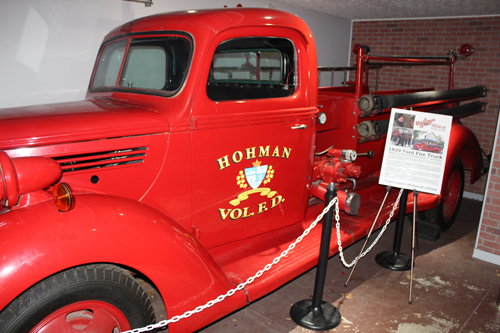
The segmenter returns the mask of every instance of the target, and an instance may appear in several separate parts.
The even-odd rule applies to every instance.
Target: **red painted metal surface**
[[[190,232],[164,214],[153,208],[137,201],[117,196],[98,194],[76,194],[76,207],[67,213],[60,213],[50,200],[31,206],[27,209],[14,210],[2,216],[2,223],[0,227],[2,235],[2,267],[0,278],[5,282],[0,285],[0,308],[4,308],[8,303],[27,288],[45,277],[52,275],[66,268],[97,262],[104,263],[116,263],[140,272],[149,277],[162,294],[170,316],[178,315],[192,309],[193,304],[203,304],[226,292],[234,286],[202,244],[195,239]],[[181,321],[177,325],[188,331],[196,329],[200,323],[222,315],[246,304],[245,292],[239,292],[224,302],[198,316],[196,321]],[[170,328],[175,331],[175,324]]]
[[[365,236],[385,193],[385,188],[377,184],[386,133],[378,140],[361,142],[356,126],[364,120],[388,121],[389,112],[363,118],[356,101],[368,88],[362,84],[346,88],[318,88],[316,49],[311,32],[305,23],[296,16],[279,11],[262,9],[228,9],[170,13],[138,19],[118,27],[105,37],[98,59],[103,56],[103,48],[118,40],[172,36],[192,40],[192,52],[186,78],[180,89],[171,95],[156,91],[109,87],[89,90],[85,101],[0,110],[0,161],[3,171],[0,181],[0,280],[0,310],[4,308],[24,291],[45,278],[69,268],[94,263],[116,264],[147,277],[161,294],[170,318],[210,301],[252,276],[288,247],[320,212],[325,204],[311,196],[323,193],[315,182],[336,181],[341,191],[354,191],[362,198],[358,216],[341,215],[342,242],[344,247]],[[224,42],[245,37],[291,41],[296,66],[287,75],[294,77],[294,92],[283,97],[224,100],[213,101],[206,92],[215,50]],[[246,304],[262,296],[315,265],[319,246],[319,230],[314,230],[292,254],[248,287],[205,311],[170,325],[171,332],[194,331]],[[35,331],[56,330],[68,323],[64,313],[73,312],[75,326],[90,324],[88,309],[94,309],[106,325],[115,321],[126,327],[126,321],[108,305],[90,299],[88,305],[80,303],[50,315]],[[457,156],[471,169],[473,182],[481,176],[481,160],[476,137],[456,121],[452,127],[446,171],[448,175]],[[75,207],[64,213],[59,212],[52,200],[50,188],[57,180],[68,184],[74,192]],[[421,193],[418,207],[425,210],[436,207],[443,197]],[[343,148],[363,153],[373,152],[373,157],[361,156],[354,162],[342,160]],[[367,75],[360,60],[357,77],[359,83]],[[316,119],[320,111],[327,115],[326,124],[318,125]],[[390,211],[387,206],[377,224],[380,228]],[[336,149],[331,156],[314,154],[332,147]],[[338,251],[335,241],[330,248],[332,255]],[[368,59],[361,47],[359,59]],[[394,190],[388,202],[394,202],[396,194]],[[109,314],[100,316],[101,308]]]
[[[0,134],[0,145],[2,149],[45,145],[66,142],[75,142],[106,138],[148,134],[168,131],[169,127],[167,120],[156,112],[147,109],[149,105],[136,106],[117,99],[110,100],[104,99],[97,99],[84,101],[4,109],[0,113],[0,120],[2,124],[2,130]]]
[[[116,327],[119,331],[123,331],[131,329],[127,319],[121,311],[109,303],[97,301],[87,301],[83,302],[78,302],[62,308],[42,320],[30,333],[48,333],[52,332],[65,333],[75,333],[84,331],[91,332],[112,332]]]

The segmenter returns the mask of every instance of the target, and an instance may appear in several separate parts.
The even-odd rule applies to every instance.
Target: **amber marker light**
[[[70,187],[65,183],[57,183],[53,188],[54,201],[57,207],[60,212],[66,212],[74,208],[75,204],[75,200]]]

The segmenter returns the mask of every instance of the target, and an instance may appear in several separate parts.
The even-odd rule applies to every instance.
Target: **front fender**
[[[482,175],[483,162],[479,143],[476,137],[472,131],[457,121],[454,121],[451,129],[449,141],[447,157],[446,156],[445,178],[443,182],[442,190],[446,189],[447,178],[451,171],[453,164],[457,157],[460,157],[465,167],[472,170],[470,179],[471,183],[476,182]]]
[[[164,299],[169,317],[183,313],[207,302],[235,287],[227,278],[208,251],[180,225],[167,216],[145,204],[127,198],[95,194],[76,195],[76,205],[74,209],[65,213],[59,212],[51,200],[0,215],[0,296],[0,310],[24,291],[39,281],[62,270],[85,264],[103,262],[124,265],[139,271],[148,277],[158,288]],[[212,320],[246,304],[246,297],[243,292],[238,292],[227,300],[215,306],[211,310],[195,316],[198,323],[191,324],[197,326],[207,320]],[[172,326],[194,327],[182,321]]]

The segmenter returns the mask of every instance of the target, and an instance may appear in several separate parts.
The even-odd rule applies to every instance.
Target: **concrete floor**
[[[360,261],[347,287],[343,286],[350,271],[343,266],[338,255],[331,258],[329,262],[323,300],[332,304],[338,308],[342,317],[340,325],[328,332],[395,332],[400,333],[413,332],[472,332],[477,333],[500,332],[500,312],[496,305],[500,284],[500,267],[472,258],[480,215],[482,202],[464,198],[459,216],[454,225],[435,242],[419,239],[419,254],[414,271],[413,290],[413,302],[409,304],[409,292],[410,272],[391,271],[381,267],[374,260],[377,253],[392,250],[395,223],[391,223],[385,235],[369,254]],[[289,312],[292,305],[300,300],[312,298],[316,270],[313,269],[265,297],[203,329],[199,333],[250,332],[294,332],[314,332],[296,325],[290,318]],[[410,254],[411,224],[407,218],[405,222],[404,236],[401,249],[402,253]],[[350,263],[364,245],[362,240],[345,250],[346,261]],[[370,240],[375,239],[375,233]]]

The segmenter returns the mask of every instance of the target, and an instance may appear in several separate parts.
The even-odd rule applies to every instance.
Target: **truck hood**
[[[0,109],[0,149],[6,149],[18,147],[35,146],[68,142],[83,141],[117,137],[149,134],[167,132],[169,128],[169,124],[166,118],[152,110],[126,104],[119,100],[107,99],[41,105],[4,109]]]

